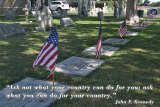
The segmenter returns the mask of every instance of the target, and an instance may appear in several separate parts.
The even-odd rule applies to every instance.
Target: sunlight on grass
[[[157,19],[156,22],[151,23],[151,26],[143,30],[134,30],[139,32],[139,35],[136,37],[123,37],[131,40],[127,45],[114,45],[121,48],[111,57],[106,56],[102,56],[101,59],[105,61],[105,62],[90,74],[86,77],[76,77],[60,73],[56,73],[56,81],[72,85],[88,85],[92,86],[97,85],[105,86],[109,84],[116,86],[117,84],[120,85],[131,86],[129,85],[140,86],[153,84],[154,88],[152,91],[143,91],[123,92],[119,91],[117,96],[113,98],[108,100],[104,99],[93,99],[95,98],[87,99],[64,99],[58,100],[53,104],[49,107],[112,107],[116,106],[113,103],[115,99],[148,99],[152,98],[156,103],[152,106],[158,107],[160,99],[159,95],[160,91],[159,83],[160,81],[160,44],[160,25],[160,19]],[[49,72],[43,68],[32,69],[32,63],[38,54],[41,47],[46,40],[50,32],[34,32],[36,26],[37,26],[35,18],[31,17],[30,20],[33,22],[28,24],[24,23],[24,17],[17,17],[14,21],[10,20],[6,20],[2,17],[0,17],[0,21],[4,23],[21,23],[24,28],[28,29],[25,36],[17,36],[9,38],[2,38],[0,41],[0,89],[4,88],[8,84],[12,84],[28,76],[39,79],[45,79]],[[79,56],[84,57],[95,58],[95,55],[90,55],[82,54],[81,51],[91,46],[96,45],[98,37],[99,27],[99,22],[96,17],[84,17],[70,16],[76,24],[71,27],[61,27],[60,22],[58,17],[54,17],[52,22],[57,25],[57,29],[59,36],[59,50],[57,63],[62,61],[71,56]],[[120,38],[117,34],[120,24],[123,19],[118,19],[111,17],[105,17],[102,23],[102,39],[104,40],[108,38]],[[93,91],[85,92],[77,91],[68,93],[74,93],[78,94],[82,93],[86,94],[91,93],[95,93],[95,91],[91,90]],[[112,91],[101,90],[103,91],[97,91],[97,93],[109,93]],[[133,105],[133,107],[150,107],[147,105]]]

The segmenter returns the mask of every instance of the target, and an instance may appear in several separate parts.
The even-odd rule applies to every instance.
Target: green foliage
[[[145,3],[149,2],[149,0],[144,0],[144,4]]]
[[[114,1],[108,1],[108,8],[113,8]]]
[[[138,0],[138,4],[142,4],[143,2],[143,0]]]
[[[96,2],[96,8],[103,8],[104,6],[104,4],[105,2],[107,6],[107,2],[103,1],[98,1],[100,2]]]
[[[150,4],[152,5],[151,6],[155,7],[160,6],[160,2],[154,2]]]

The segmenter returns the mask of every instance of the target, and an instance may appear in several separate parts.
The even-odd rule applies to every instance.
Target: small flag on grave
[[[102,28],[100,26],[98,37],[98,41],[96,47],[96,58],[99,58],[101,54],[102,50],[102,42],[101,44],[102,38]]]
[[[54,26],[51,28],[51,32],[47,40],[42,47],[42,48],[39,54],[33,63],[33,68],[36,66],[42,66],[46,68],[48,71],[49,69],[51,73],[48,75],[47,79],[49,79],[53,76],[56,62],[58,55],[58,35],[57,31],[56,26]]]
[[[125,35],[127,32],[126,20],[124,21],[123,21],[119,29],[119,32],[118,33],[120,37],[126,36]]]

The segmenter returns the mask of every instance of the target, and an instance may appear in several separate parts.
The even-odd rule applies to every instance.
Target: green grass
[[[158,19],[154,22],[152,22],[150,26],[143,30],[135,30],[141,33],[136,37],[124,37],[132,40],[128,44],[123,46],[119,46],[120,48],[112,57],[102,56],[101,59],[105,60],[104,64],[98,68],[93,72],[86,77],[77,77],[66,75],[60,73],[56,73],[56,81],[63,82],[70,85],[75,85],[106,86],[110,84],[114,86],[118,85],[125,86],[138,86],[153,85],[154,89],[151,91],[118,91],[117,95],[112,98],[108,100],[104,99],[89,99],[85,98],[81,99],[64,99],[58,100],[53,104],[50,105],[50,107],[124,107],[122,106],[131,107],[150,107],[150,105],[115,105],[114,103],[115,99],[133,99],[146,100],[151,99],[155,101],[153,107],[160,107],[160,35],[160,19]],[[7,84],[12,84],[28,76],[39,79],[45,79],[49,72],[43,69],[32,70],[32,64],[40,48],[48,36],[50,32],[33,32],[36,22],[34,18],[29,18],[33,23],[26,24],[23,17],[17,17],[14,21],[10,21],[6,20],[2,17],[0,17],[0,21],[4,23],[12,23],[19,22],[28,29],[28,32],[24,35],[8,38],[1,38],[0,41],[0,89],[4,88]],[[71,16],[75,23],[75,27],[70,27],[64,28],[60,27],[58,18],[54,18],[54,23],[58,25],[59,40],[62,44],[59,50],[59,54],[57,63],[71,56],[79,56],[86,57],[95,58],[95,56],[87,55],[82,54],[81,51],[87,48],[96,44],[98,32],[99,24],[96,17],[82,18],[84,17]],[[117,36],[117,32],[120,25],[119,21],[123,19],[115,19],[111,17],[105,17],[104,21],[102,21],[103,29],[103,40],[112,37],[120,38]],[[96,91],[92,90],[88,92],[86,91],[69,91],[68,94],[76,93],[78,94],[83,93],[113,93],[110,91]]]

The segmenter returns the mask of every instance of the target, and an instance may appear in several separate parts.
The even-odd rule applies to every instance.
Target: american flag
[[[126,20],[125,22],[124,20],[119,29],[118,35],[119,34],[120,37],[123,37],[127,32]]]
[[[33,63],[33,68],[36,66],[44,66],[48,71],[49,69],[51,73],[48,75],[47,79],[51,78],[53,76],[56,62],[58,55],[58,34],[55,26],[54,25],[51,29],[51,32],[47,40],[42,47],[42,48],[39,54]]]
[[[102,42],[101,44],[102,38],[102,30],[100,26],[98,37],[98,41],[96,47],[96,58],[99,58],[101,54],[102,50]]]

